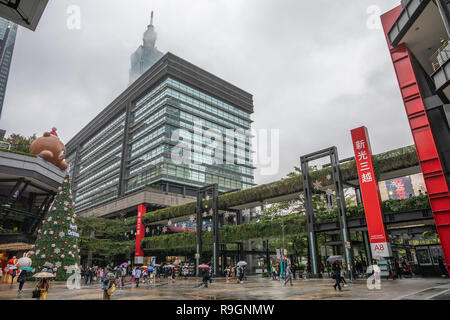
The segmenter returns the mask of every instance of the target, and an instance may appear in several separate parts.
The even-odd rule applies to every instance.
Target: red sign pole
[[[142,222],[142,217],[146,212],[146,205],[142,204],[138,206],[137,224],[136,231],[135,253],[135,264],[143,264],[144,253],[141,247],[141,239],[143,239],[145,234],[144,231],[144,226]]]
[[[372,254],[373,258],[380,257],[391,257],[392,255],[389,239],[383,220],[383,214],[381,198],[378,185],[373,166],[371,146],[366,126],[351,130],[352,138],[356,161],[360,185],[361,193],[363,200]]]

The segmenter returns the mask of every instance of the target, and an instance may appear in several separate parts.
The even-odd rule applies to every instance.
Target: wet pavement
[[[150,286],[141,283],[137,289],[134,283],[128,282],[123,289],[117,289],[110,300],[337,300],[450,300],[450,280],[437,278],[419,278],[382,281],[380,290],[369,290],[365,280],[358,280],[350,283],[340,292],[333,289],[334,281],[330,279],[310,280],[297,279],[293,281],[293,286],[287,285],[285,286],[278,281],[259,277],[251,277],[242,284],[232,281],[228,283],[223,279],[216,279],[206,288],[198,287],[202,282],[198,279],[178,279],[173,283],[164,278]],[[69,290],[64,282],[52,282],[47,298],[49,300],[102,300],[103,292],[99,283],[88,285],[82,284],[81,289]],[[8,284],[0,283],[0,300],[31,300],[32,292],[36,282],[30,281],[25,284],[22,294],[18,294],[18,284],[14,284],[12,288]]]

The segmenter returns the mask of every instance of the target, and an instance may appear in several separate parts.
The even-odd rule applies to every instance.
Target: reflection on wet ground
[[[207,288],[199,287],[201,281],[197,279],[181,279],[171,282],[164,279],[152,285],[140,284],[138,288],[129,281],[124,288],[117,289],[110,300],[316,300],[339,299],[352,300],[433,299],[448,298],[448,293],[450,289],[450,279],[429,279],[420,278],[383,281],[380,290],[368,290],[365,280],[359,280],[351,283],[340,292],[333,289],[334,281],[329,279],[313,280],[294,280],[293,286],[283,284],[279,281],[258,277],[250,277],[248,281],[241,284],[234,281],[227,282],[223,279],[216,279]],[[47,298],[49,300],[101,300],[103,296],[100,283],[89,285],[82,284],[81,289],[69,290],[64,282],[52,282]],[[26,283],[22,293],[18,294],[18,284],[14,284],[11,289],[9,284],[0,283],[0,300],[30,300],[35,283],[31,281]]]

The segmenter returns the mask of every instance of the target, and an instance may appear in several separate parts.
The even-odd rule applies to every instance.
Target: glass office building
[[[253,108],[253,100],[252,95],[169,53],[164,56],[67,144],[68,154],[67,160],[73,169],[73,186],[78,212],[149,187],[171,193],[195,196],[198,188],[209,184],[218,183],[220,192],[249,188],[254,185],[254,169],[252,161],[252,147],[249,132],[251,128]],[[174,158],[181,146],[181,152],[185,157],[182,163]]]
[[[18,26],[10,21],[0,18],[0,118],[1,116],[6,90],[9,73],[15,42]]]

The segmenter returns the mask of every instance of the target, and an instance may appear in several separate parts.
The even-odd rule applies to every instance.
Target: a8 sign
[[[390,257],[391,255],[390,244],[386,242],[381,242],[377,243],[371,243],[371,249],[373,257]]]

